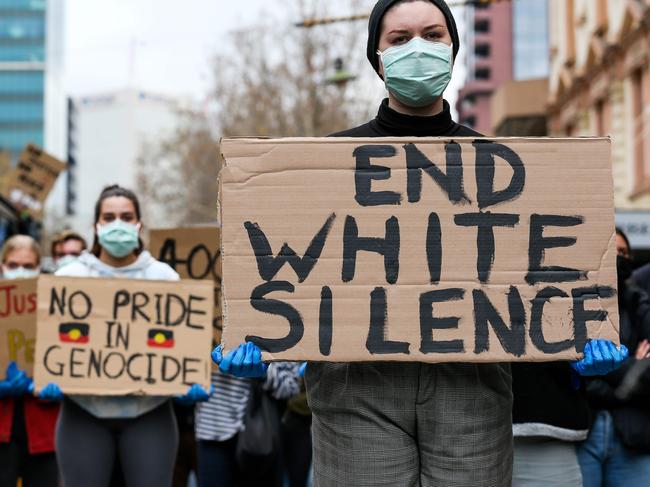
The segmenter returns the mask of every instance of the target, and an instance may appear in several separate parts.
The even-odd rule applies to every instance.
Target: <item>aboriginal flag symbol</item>
[[[148,333],[148,340],[147,342],[148,346],[158,348],[174,348],[174,339],[173,332],[168,330],[156,329],[151,329]]]
[[[59,335],[60,341],[70,343],[88,343],[89,339],[89,325],[82,323],[73,323],[64,323],[59,326]]]

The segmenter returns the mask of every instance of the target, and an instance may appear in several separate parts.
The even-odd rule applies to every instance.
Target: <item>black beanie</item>
[[[382,20],[387,11],[400,0],[379,0],[373,9],[369,19],[368,33],[367,54],[368,59],[375,70],[379,73],[379,64],[377,52],[378,48]],[[454,18],[447,4],[444,0],[428,0],[440,9],[445,17],[448,29],[452,40],[453,55],[454,59],[459,51],[460,43],[457,28]]]

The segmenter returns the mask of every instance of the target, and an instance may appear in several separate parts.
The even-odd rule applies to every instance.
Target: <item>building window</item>
[[[596,134],[599,136],[605,136],[606,132],[605,123],[605,103],[602,99],[597,101],[594,108],[595,110],[595,116]]]
[[[474,25],[474,29],[476,33],[489,33],[490,31],[490,21],[487,19],[479,19],[477,20],[476,20]]]
[[[485,58],[489,57],[491,52],[491,48],[490,44],[484,43],[482,44],[477,44],[475,47],[475,55],[480,58]]]
[[[489,68],[483,67],[485,68],[478,68],[475,72],[475,79],[480,80],[489,80],[491,76],[491,72]]]
[[[632,92],[632,112],[633,118],[632,122],[633,132],[634,156],[635,178],[635,193],[646,189],[645,148],[643,111],[644,107],[644,88],[643,83],[644,79],[643,70],[640,68],[634,71],[631,76]]]

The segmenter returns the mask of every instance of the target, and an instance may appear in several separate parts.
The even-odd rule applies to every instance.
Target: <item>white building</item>
[[[67,178],[66,205],[67,223],[76,230],[91,236],[95,203],[102,189],[108,185],[117,184],[135,190],[138,176],[137,160],[144,144],[170,137],[178,126],[178,103],[171,99],[136,90],[126,90],[117,93],[71,99],[68,104],[68,160],[69,166]]]

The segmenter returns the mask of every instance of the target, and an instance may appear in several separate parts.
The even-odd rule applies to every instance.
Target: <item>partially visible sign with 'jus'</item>
[[[210,281],[157,281],[106,279],[86,279],[43,276],[38,281],[38,318],[35,360],[35,384],[38,391],[49,382],[55,382],[68,394],[116,395],[129,394],[166,395],[183,394],[194,382],[209,388],[211,364],[210,357],[212,333],[212,304],[213,286]]]
[[[37,279],[18,279],[14,280],[0,280],[0,377],[3,377],[9,361],[15,361],[20,369],[27,371],[31,377],[33,369],[37,311]]]

